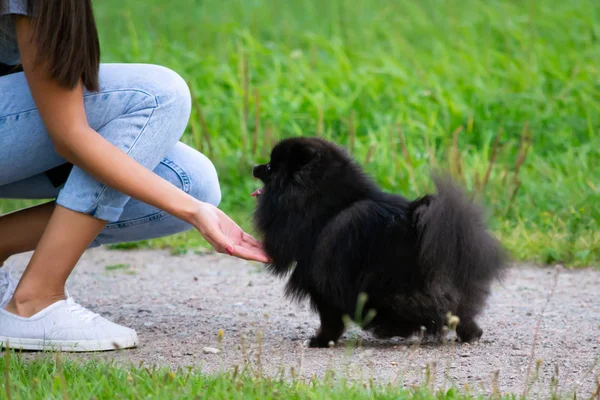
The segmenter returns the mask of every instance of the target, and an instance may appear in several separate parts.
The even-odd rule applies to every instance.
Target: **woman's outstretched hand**
[[[203,236],[215,249],[218,253],[226,253],[232,256],[244,259],[267,263],[271,261],[258,241],[250,235],[245,232],[229,217],[222,211],[213,205],[203,202],[193,219],[193,224],[200,232]]]

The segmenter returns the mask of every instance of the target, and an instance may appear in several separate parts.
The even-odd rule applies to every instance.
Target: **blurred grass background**
[[[600,120],[600,9],[596,0],[559,1],[469,0],[295,0],[195,0],[163,1],[104,0],[95,4],[101,37],[103,62],[156,63],[176,70],[189,82],[194,98],[194,109],[184,141],[210,156],[219,171],[223,194],[221,208],[250,232],[254,200],[248,196],[258,185],[251,177],[251,166],[266,159],[275,140],[292,135],[320,135],[346,146],[385,189],[412,197],[432,188],[429,172],[433,165],[449,170],[488,207],[492,228],[517,260],[580,266],[598,264],[600,249],[598,230],[600,218],[600,137],[597,132]],[[167,238],[117,247],[168,246],[176,253],[206,247],[198,233],[192,232]],[[0,201],[0,209],[5,212],[32,203]]]

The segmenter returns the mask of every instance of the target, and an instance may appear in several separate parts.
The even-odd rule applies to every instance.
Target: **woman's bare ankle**
[[[66,298],[65,293],[61,293],[31,296],[23,295],[17,291],[8,303],[5,308],[6,311],[25,318],[28,318],[38,313],[53,304]]]

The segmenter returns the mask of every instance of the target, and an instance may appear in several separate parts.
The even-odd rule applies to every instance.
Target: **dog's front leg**
[[[341,313],[333,307],[321,301],[316,301],[316,307],[319,313],[321,325],[316,335],[312,337],[309,343],[309,347],[316,348],[324,348],[329,347],[330,342],[336,343],[343,333],[345,328]]]

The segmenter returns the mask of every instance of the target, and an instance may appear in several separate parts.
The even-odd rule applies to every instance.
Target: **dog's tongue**
[[[251,197],[255,197],[261,195],[263,191],[263,188],[260,188],[251,193]]]

